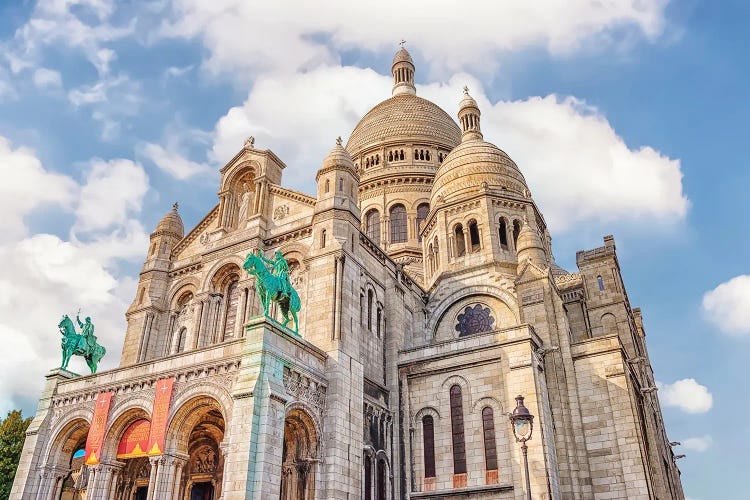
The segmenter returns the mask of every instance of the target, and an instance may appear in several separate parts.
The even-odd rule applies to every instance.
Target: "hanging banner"
[[[175,377],[159,380],[156,384],[156,390],[148,443],[148,455],[159,455],[163,453],[165,443],[166,429]]]
[[[148,420],[142,419],[134,422],[126,429],[119,443],[116,457],[119,459],[127,459],[147,456],[149,434],[151,426]]]
[[[98,465],[101,454],[101,450],[105,436],[108,417],[113,392],[102,392],[97,395],[96,404],[92,421],[88,434],[85,449],[85,463],[88,465]]]

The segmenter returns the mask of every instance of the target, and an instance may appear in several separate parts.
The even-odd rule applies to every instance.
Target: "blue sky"
[[[631,303],[643,309],[649,347],[670,439],[682,441],[680,466],[687,495],[692,499],[739,498],[750,435],[750,391],[742,384],[750,336],[750,285],[747,187],[750,183],[746,156],[750,35],[745,28],[750,9],[744,2],[617,0],[613,1],[521,2],[380,2],[377,12],[352,2],[309,5],[283,1],[258,4],[236,0],[156,0],[149,2],[102,0],[4,1],[0,5],[0,203],[4,217],[0,222],[0,338],[13,355],[0,366],[0,412],[16,406],[31,414],[46,371],[60,364],[56,321],[80,308],[95,319],[98,335],[110,349],[104,367],[116,366],[124,330],[124,311],[132,299],[149,232],[176,199],[187,227],[194,225],[216,202],[217,172],[250,135],[287,161],[284,185],[312,193],[315,172],[338,135],[346,138],[360,116],[390,93],[390,60],[402,36],[416,61],[418,92],[455,114],[464,83],[481,105],[484,137],[507,151],[520,166],[551,228],[557,262],[574,271],[576,250],[600,246],[602,235],[614,233]]]

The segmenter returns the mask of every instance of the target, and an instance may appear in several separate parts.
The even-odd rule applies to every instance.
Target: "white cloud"
[[[124,313],[135,293],[135,280],[118,276],[117,266],[124,259],[140,258],[147,247],[148,237],[139,223],[131,217],[139,211],[148,180],[140,166],[128,160],[93,160],[84,184],[80,186],[71,178],[53,173],[44,167],[33,151],[22,147],[12,148],[8,140],[0,136],[0,173],[6,181],[0,185],[0,209],[5,215],[0,227],[0,260],[4,264],[0,277],[0,337],[11,356],[6,357],[0,367],[0,414],[39,395],[44,380],[43,375],[50,369],[60,365],[59,334],[56,327],[62,314],[74,314],[79,307],[94,320],[99,341],[109,349],[102,365],[104,369],[117,366],[125,327]],[[87,231],[81,240],[73,231],[69,241],[52,234],[30,234],[22,218],[32,212],[50,207],[75,212],[78,229]],[[74,358],[69,368],[82,374],[87,370],[82,360]]]
[[[701,437],[687,438],[681,440],[681,445],[686,449],[698,452],[704,452],[713,445],[713,440],[710,435],[705,435]]]
[[[4,180],[0,184],[0,213],[4,214],[0,221],[0,242],[15,240],[27,234],[24,218],[37,208],[47,205],[57,205],[67,210],[71,210],[78,197],[78,185],[69,177],[46,170],[31,149],[21,147],[13,148],[9,140],[0,135],[0,177]]]
[[[54,89],[62,86],[62,81],[61,74],[57,71],[44,68],[39,68],[34,71],[33,78],[34,84],[41,89]]]
[[[179,180],[184,180],[200,174],[205,174],[211,171],[206,164],[194,162],[186,158],[180,153],[172,149],[168,150],[158,144],[150,143],[146,143],[139,151],[159,168]]]
[[[535,97],[524,100],[490,103],[474,76],[457,73],[448,82],[418,86],[418,94],[434,101],[455,117],[463,84],[469,82],[482,111],[482,129],[486,139],[508,152],[525,175],[535,200],[539,203],[552,231],[563,232],[581,222],[606,222],[643,219],[671,222],[683,219],[689,203],[683,192],[679,160],[670,159],[649,147],[629,148],[600,111],[572,97]],[[211,159],[221,165],[237,153],[247,135],[255,135],[257,147],[273,149],[288,165],[283,179],[294,188],[312,191],[314,175],[337,135],[346,136],[366,112],[380,100],[390,96],[391,78],[367,69],[335,66],[322,67],[303,73],[260,76],[243,105],[230,109],[216,124]]]
[[[705,293],[702,302],[702,309],[707,319],[713,323],[724,333],[736,336],[750,336],[750,275],[739,275]]]
[[[678,380],[671,384],[658,383],[660,401],[666,406],[671,407],[676,407],[688,413],[704,413],[710,410],[713,404],[713,397],[706,386],[701,385],[692,378]]]
[[[81,191],[79,203],[76,210],[76,219],[75,229],[86,232],[107,229],[114,225],[124,225],[127,221],[130,214],[140,211],[143,198],[149,186],[148,178],[141,165],[125,159],[118,159],[106,161],[101,159],[94,159],[90,161],[91,167]]]
[[[241,0],[172,0],[172,18],[162,24],[160,36],[201,39],[209,51],[208,67],[215,71],[252,73],[269,69],[308,69],[338,61],[337,51],[355,49],[374,51],[393,46],[403,37],[428,60],[434,69],[453,71],[467,67],[477,71],[495,69],[499,54],[532,46],[542,46],[552,53],[568,53],[585,47],[589,50],[619,42],[635,32],[653,41],[664,29],[664,10],[668,0],[624,0],[605,2],[593,0],[576,0],[549,2],[498,2],[489,0],[460,5],[450,1],[416,1],[382,0],[375,9],[369,2],[295,2],[288,0],[269,2],[249,2]],[[237,34],[245,32],[252,25],[252,43]]]

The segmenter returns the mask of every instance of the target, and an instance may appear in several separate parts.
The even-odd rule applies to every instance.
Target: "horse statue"
[[[269,306],[272,301],[278,304],[283,317],[283,326],[287,327],[290,320],[290,312],[294,323],[294,332],[298,335],[298,320],[297,313],[301,308],[301,302],[298,294],[289,281],[288,274],[288,265],[281,253],[277,252],[274,260],[266,259],[262,256],[251,253],[247,255],[243,267],[250,275],[255,277],[255,287],[266,317],[270,317],[269,312]],[[272,264],[276,272],[272,273],[267,267],[267,263]]]
[[[58,326],[60,332],[63,336],[61,344],[62,350],[62,369],[67,369],[71,356],[76,355],[84,357],[85,360],[90,369],[92,374],[96,373],[98,364],[106,353],[106,349],[96,342],[96,338],[93,333],[94,328],[89,317],[86,318],[86,323],[81,322],[77,315],[76,319],[81,329],[81,334],[77,333],[73,322],[68,315],[64,315]]]

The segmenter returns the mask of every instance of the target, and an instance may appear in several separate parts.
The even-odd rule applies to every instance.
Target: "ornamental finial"
[[[467,85],[464,85],[463,90],[464,94],[468,96],[469,94],[469,89]]]
[[[173,208],[176,212],[178,210],[179,206],[178,202],[177,201],[173,204]]]
[[[405,39],[401,39],[401,42],[400,40],[399,44],[402,50],[403,49],[406,47],[404,47],[406,43],[406,41]]]
[[[248,148],[254,148],[254,145],[255,139],[253,136],[249,136],[246,140],[244,144],[245,147]]]
[[[337,147],[338,146],[342,146],[342,140],[341,136],[338,136],[336,140]]]

